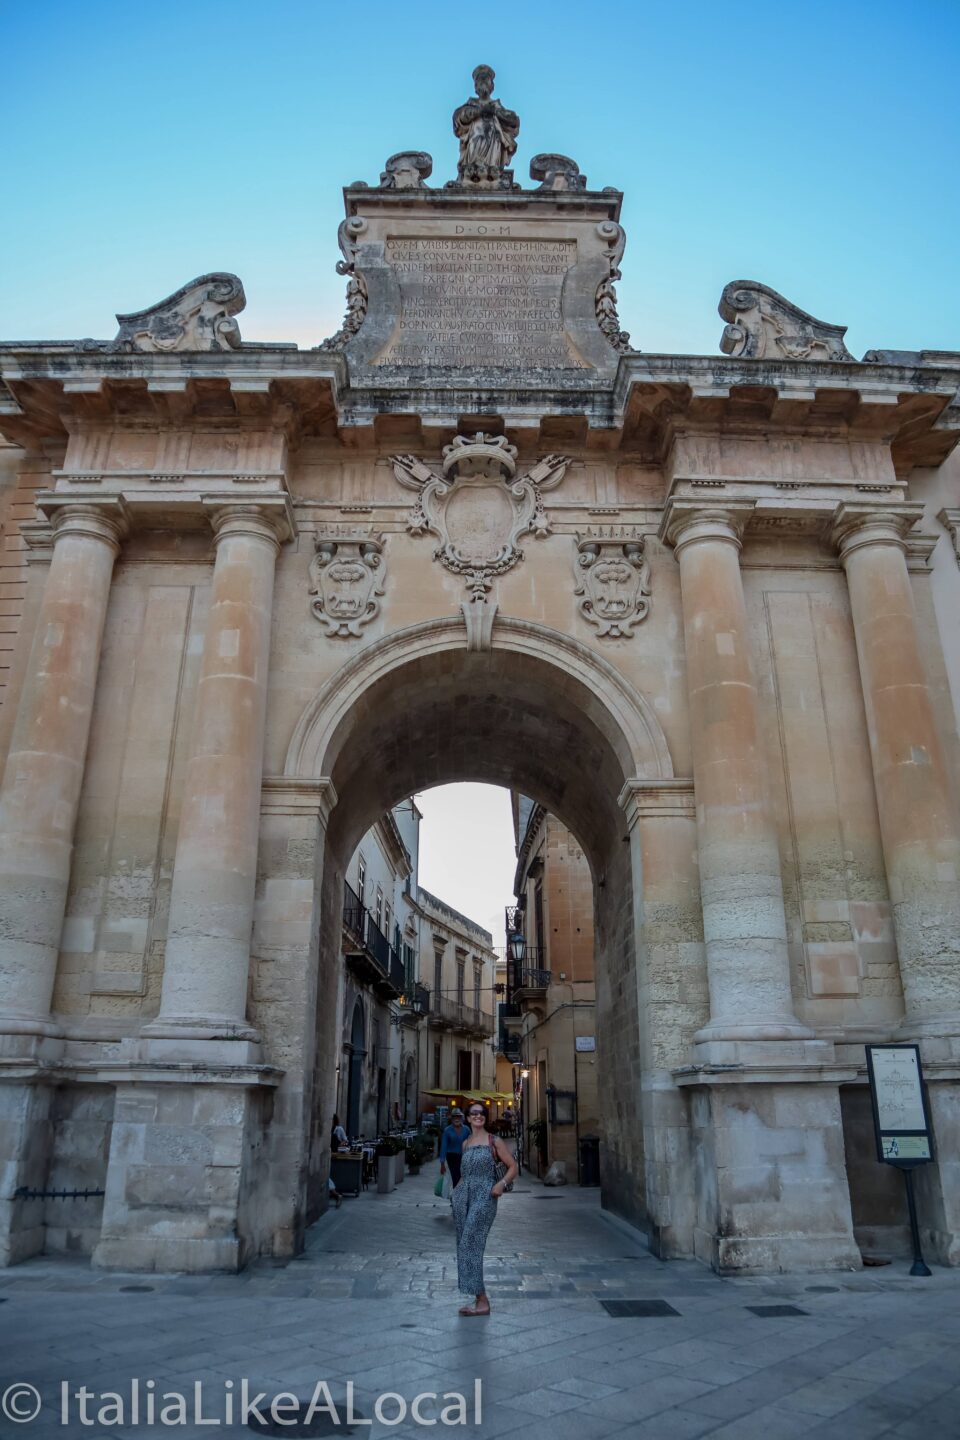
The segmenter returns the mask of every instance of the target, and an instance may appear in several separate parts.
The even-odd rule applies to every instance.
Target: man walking
[[[460,1180],[463,1141],[467,1138],[468,1132],[464,1122],[463,1112],[458,1108],[454,1108],[451,1113],[451,1120],[442,1133],[439,1156],[441,1175],[445,1174],[449,1166],[451,1184],[454,1188]]]

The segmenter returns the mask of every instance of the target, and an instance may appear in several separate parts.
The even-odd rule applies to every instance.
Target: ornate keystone
[[[362,626],[368,624],[380,611],[380,598],[384,593],[385,570],[382,557],[385,537],[350,527],[331,526],[316,537],[316,551],[310,566],[312,612],[324,625],[328,636],[332,638],[360,637]]]

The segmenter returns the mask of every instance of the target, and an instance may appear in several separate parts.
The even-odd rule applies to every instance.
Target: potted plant
[[[377,1144],[377,1183],[378,1193],[389,1193],[398,1182],[398,1174],[402,1174],[402,1169],[404,1162],[404,1143],[394,1137],[384,1137]]]
[[[412,1139],[407,1142],[406,1151],[409,1174],[419,1173],[421,1166],[431,1160],[434,1152],[433,1139],[422,1132],[418,1132]]]

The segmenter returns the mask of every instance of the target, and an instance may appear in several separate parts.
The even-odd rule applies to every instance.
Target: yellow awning
[[[433,1088],[420,1091],[421,1095],[455,1099],[461,1099],[467,1102],[492,1100],[499,1102],[513,1102],[515,1097],[512,1093],[495,1091],[489,1091],[442,1089]]]

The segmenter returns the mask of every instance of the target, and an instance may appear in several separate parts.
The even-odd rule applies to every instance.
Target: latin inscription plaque
[[[398,279],[401,298],[399,328],[376,363],[410,366],[584,368],[565,336],[560,297],[565,273],[577,260],[577,241],[505,237],[448,236],[444,237],[387,237],[384,257]]]

